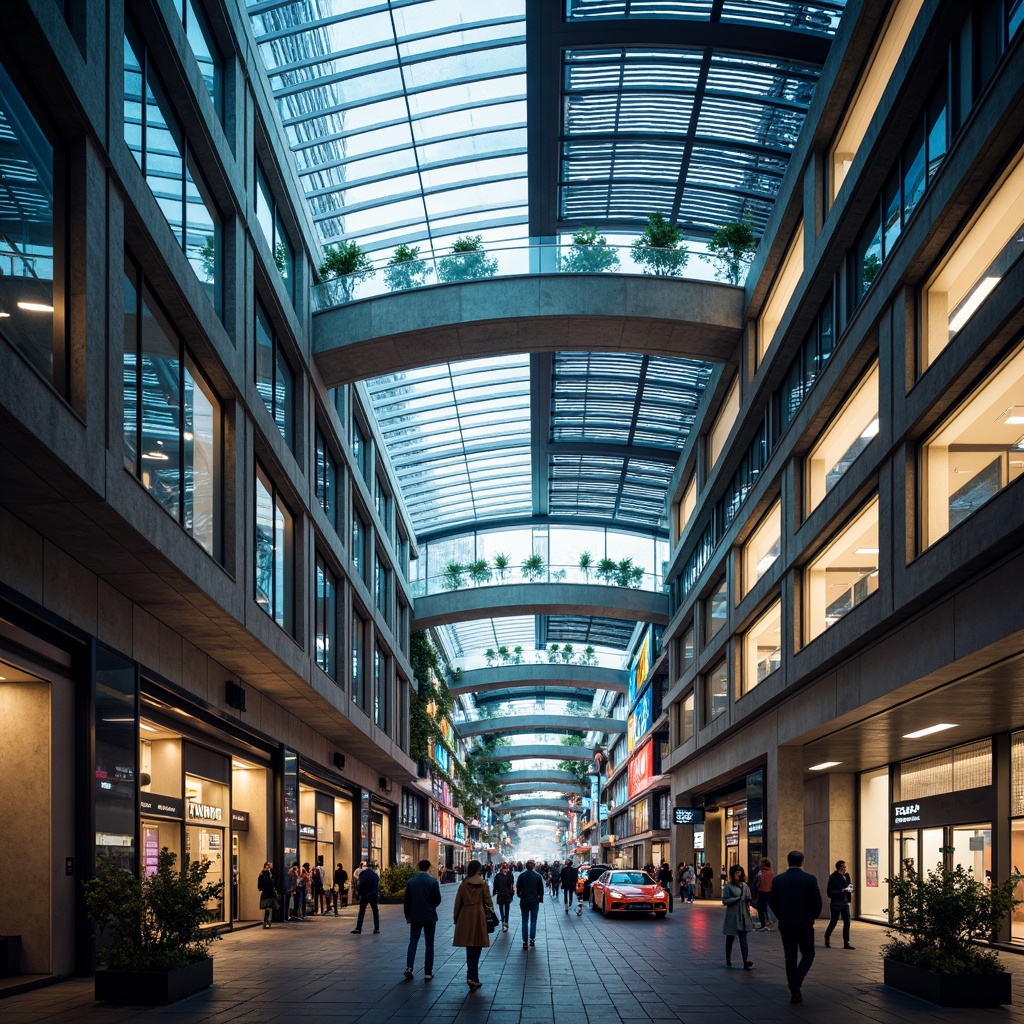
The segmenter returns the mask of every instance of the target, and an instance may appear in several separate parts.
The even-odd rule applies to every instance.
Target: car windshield
[[[646,874],[642,872],[616,872],[611,875],[610,883],[613,884],[625,885],[630,884],[637,885],[654,884],[652,879]]]

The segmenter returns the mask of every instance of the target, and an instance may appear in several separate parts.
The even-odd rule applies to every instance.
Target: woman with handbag
[[[271,928],[271,919],[273,911],[279,906],[279,902],[273,877],[272,863],[267,861],[258,879],[258,888],[260,895],[259,907],[264,911],[263,927],[267,929]]]
[[[750,911],[752,900],[751,892],[745,881],[745,873],[743,867],[737,864],[730,866],[728,880],[724,885],[722,902],[727,908],[723,924],[722,931],[726,938],[726,966],[731,968],[731,956],[734,940],[738,937],[745,971],[753,968],[753,963],[749,960],[748,933],[753,930]]]
[[[489,935],[488,914],[494,916],[493,902],[486,883],[481,874],[481,862],[472,859],[466,866],[466,875],[457,892],[453,911],[455,927],[453,941],[453,947],[466,947],[467,983],[471,989],[478,989],[483,986],[479,979],[479,962],[482,949],[490,946]]]

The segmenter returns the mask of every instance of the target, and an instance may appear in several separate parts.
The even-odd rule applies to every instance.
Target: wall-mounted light
[[[42,303],[18,301],[16,306],[23,311],[36,312],[53,313],[55,308],[51,305]]]

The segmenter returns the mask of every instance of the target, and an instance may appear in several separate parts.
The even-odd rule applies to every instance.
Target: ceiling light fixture
[[[42,303],[19,301],[16,306],[23,311],[54,313],[54,306]]]
[[[0,311],[0,318],[8,318],[12,315],[9,312],[5,311]]]
[[[169,457],[166,453],[157,451],[144,452],[142,458],[155,461],[169,461]]]
[[[876,416],[865,428],[861,435],[860,435],[862,439],[869,439],[875,437],[879,431],[879,420]]]
[[[855,549],[854,554],[861,555],[879,555],[879,548],[866,547]]]
[[[1013,405],[1004,411],[1003,415],[1004,417],[1003,422],[1007,425],[1020,425],[1024,424],[1024,406],[1020,405]]]
[[[982,279],[963,303],[960,309],[949,321],[949,331],[952,335],[962,329],[1000,281],[1000,276],[989,276]]]
[[[950,729],[958,727],[958,724],[950,723],[940,723],[935,725],[912,732],[903,735],[903,738],[916,739]]]
[[[143,722],[140,722],[140,729],[152,732],[158,732],[159,730],[155,727]]]
[[[807,770],[816,771],[823,770],[837,766],[844,762],[839,761],[825,761],[811,767]]]

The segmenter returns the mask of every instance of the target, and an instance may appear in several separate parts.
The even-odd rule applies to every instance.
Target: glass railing
[[[609,586],[659,593],[663,591],[663,578],[661,574],[649,571],[625,559],[628,564],[620,563],[605,569],[599,567],[583,569],[578,565],[543,565],[498,569],[483,565],[450,566],[444,573],[412,581],[410,585],[414,598],[454,591],[484,587],[529,583],[567,583]]]
[[[317,312],[369,298],[433,285],[465,282],[495,277],[542,274],[584,274],[609,273],[709,280],[715,280],[715,269],[704,254],[691,251],[684,260],[680,250],[650,248],[644,250],[640,261],[632,245],[600,245],[544,244],[504,248],[424,258],[391,266],[383,265],[323,282],[311,288],[312,310]]]
[[[542,665],[561,666],[568,665],[596,667],[625,671],[628,664],[627,656],[610,652],[598,652],[584,645],[552,645],[558,649],[537,649],[525,650],[520,646],[510,647],[502,646],[492,651],[451,660],[449,664],[452,674],[482,669],[524,665]]]
[[[499,720],[532,715],[578,717],[582,719],[597,718],[613,719],[613,715],[606,709],[595,709],[591,707],[567,707],[564,701],[556,701],[540,699],[530,700],[521,699],[502,703],[487,703],[475,708],[466,709],[458,707],[453,710],[453,721],[458,724],[492,719],[496,721],[495,732],[500,732]],[[565,746],[566,750],[583,750],[583,748]],[[579,757],[586,759],[589,755],[584,751]]]

